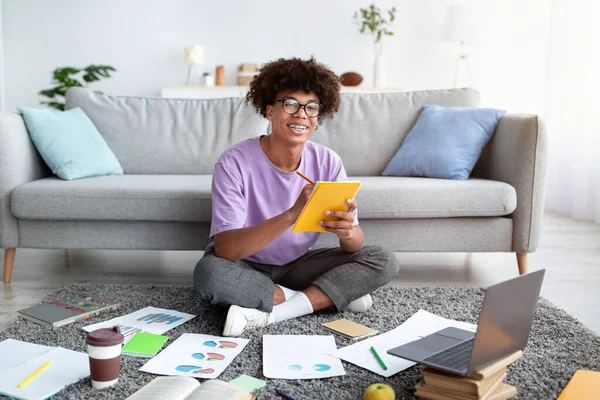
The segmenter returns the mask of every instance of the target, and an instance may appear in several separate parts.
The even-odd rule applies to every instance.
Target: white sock
[[[313,313],[312,305],[306,295],[302,292],[297,292],[297,294],[288,300],[278,305],[274,306],[269,319],[270,323],[278,322],[306,315]]]
[[[290,298],[298,293],[299,292],[285,287],[281,285],[277,284],[276,286],[278,286],[282,290],[284,294],[285,300],[289,300]]]

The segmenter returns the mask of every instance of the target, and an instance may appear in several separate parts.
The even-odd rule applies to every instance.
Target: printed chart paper
[[[419,310],[398,327],[383,334],[378,335],[339,349],[330,354],[385,377],[389,377],[414,365],[414,362],[387,353],[388,350],[418,339],[448,327],[454,327],[476,332],[476,325],[444,318],[423,310]],[[388,368],[384,370],[369,348],[373,346]]]
[[[130,314],[114,318],[110,320],[83,327],[84,330],[88,332],[103,328],[110,328],[114,326],[119,326],[121,332],[125,338],[124,343],[127,343],[136,332],[147,332],[157,334],[161,334],[190,320],[197,316],[177,311],[153,307],[146,307]]]
[[[341,362],[338,358],[331,356],[336,350],[335,338],[331,335],[263,335],[263,373],[265,377],[284,379],[305,379],[324,378],[345,375],[345,371]]]
[[[249,343],[249,339],[233,338],[199,334],[185,333],[139,369],[142,371],[162,375],[179,375],[205,379],[217,378],[244,348]]]

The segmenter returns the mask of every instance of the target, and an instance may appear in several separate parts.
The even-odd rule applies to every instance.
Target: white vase
[[[386,77],[385,60],[382,51],[382,42],[380,41],[379,43],[375,43],[374,50],[373,80],[373,84],[374,88],[382,88],[386,86]]]

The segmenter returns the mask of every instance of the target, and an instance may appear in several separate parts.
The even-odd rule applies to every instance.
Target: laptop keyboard
[[[474,338],[471,339],[467,340],[445,350],[428,357],[423,360],[427,362],[458,370],[467,369],[474,341]]]

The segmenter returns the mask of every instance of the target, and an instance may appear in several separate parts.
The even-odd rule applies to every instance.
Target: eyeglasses
[[[313,118],[318,116],[322,110],[323,106],[319,103],[315,101],[309,101],[308,103],[304,104],[299,103],[295,98],[287,97],[276,101],[276,103],[281,103],[283,108],[284,112],[290,115],[297,113],[301,106],[303,107],[305,112],[308,117]]]

